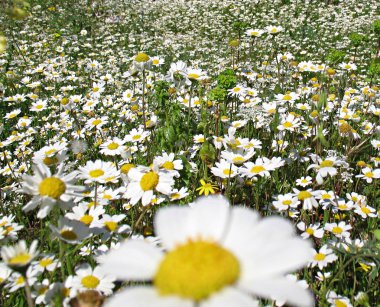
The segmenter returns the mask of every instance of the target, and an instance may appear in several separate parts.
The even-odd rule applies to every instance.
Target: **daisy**
[[[55,255],[53,254],[51,255],[47,255],[43,256],[40,260],[34,262],[33,264],[35,269],[41,272],[47,271],[52,272],[57,268],[61,266],[58,259],[55,259]]]
[[[309,176],[308,176],[305,178],[304,176],[302,177],[301,178],[296,180],[296,184],[299,186],[305,187],[311,184],[312,184],[312,178]]]
[[[337,161],[337,157],[329,157],[324,160],[323,160],[319,157],[313,154],[312,159],[317,163],[309,165],[307,169],[308,170],[312,168],[316,170],[317,174],[316,179],[318,183],[318,184],[322,184],[324,180],[322,179],[329,175],[332,177],[336,175],[337,173],[336,165],[339,165],[339,161]]]
[[[293,188],[294,194],[298,199],[299,200],[303,202],[303,209],[306,210],[311,210],[313,207],[316,208],[318,207],[318,203],[316,199],[315,198],[319,195],[319,191],[312,191],[312,189],[303,190],[299,190],[295,188]]]
[[[248,36],[253,37],[260,37],[263,33],[264,35],[265,31],[260,29],[250,29],[246,30],[245,34]]]
[[[41,282],[37,282],[34,286],[35,292],[32,293],[32,296],[35,300],[36,305],[43,304],[47,304],[48,302],[46,299],[46,293],[48,292],[50,284],[48,279],[45,279]]]
[[[181,199],[184,198],[189,195],[188,189],[186,187],[182,187],[180,190],[176,189],[173,189],[169,196],[171,201],[176,201]]]
[[[75,220],[70,220],[64,217],[60,217],[58,221],[58,227],[52,226],[54,225],[49,225],[54,235],[58,238],[68,243],[73,244],[78,244],[84,239],[90,236],[90,233],[87,226],[80,222]]]
[[[105,162],[101,160],[96,160],[95,162],[91,161],[87,161],[86,165],[82,167],[79,167],[79,177],[86,180],[85,181],[86,184],[93,183],[106,183],[115,181],[119,177],[119,173],[116,168],[112,162]]]
[[[231,178],[235,177],[238,173],[238,169],[236,166],[232,164],[227,162],[227,161],[222,159],[220,162],[216,162],[216,167],[212,167],[211,170],[211,171],[214,175],[223,179]]]
[[[135,128],[131,130],[127,136],[126,134],[125,140],[128,142],[136,143],[139,142],[143,142],[150,134],[150,132],[148,131],[144,131],[142,128],[136,129]]]
[[[113,215],[104,214],[102,218],[99,222],[98,225],[103,228],[106,232],[106,234],[104,237],[104,239],[108,238],[111,234],[117,233],[121,234],[122,233],[126,233],[130,231],[130,226],[126,224],[120,224],[120,223],[126,216],[125,214]]]
[[[101,153],[108,156],[112,156],[121,155],[123,151],[124,153],[125,147],[126,146],[123,146],[126,141],[124,140],[122,140],[116,137],[114,137],[114,138],[102,144],[101,143],[100,149],[101,147],[100,153]]]
[[[364,204],[362,205],[356,205],[355,208],[354,212],[358,214],[364,219],[368,217],[376,217],[378,216],[376,212],[375,208],[368,206],[370,205]]]
[[[156,156],[154,159],[153,163],[157,165],[161,168],[169,172],[174,172],[172,173],[179,177],[179,173],[178,171],[183,169],[183,165],[182,160],[179,159],[175,160],[175,154],[173,153],[168,154],[164,152],[163,151],[162,156]]]
[[[30,107],[30,111],[35,112],[40,112],[46,109],[47,107],[47,100],[38,100],[34,102],[33,102]]]
[[[321,270],[329,264],[337,260],[339,258],[334,254],[333,250],[328,248],[327,245],[323,245],[318,252],[314,250],[313,253],[313,258],[310,263],[311,267],[313,267],[318,266],[320,270]]]
[[[201,307],[212,306],[231,306],[231,302],[237,306],[259,306],[252,299],[252,295],[281,300],[297,306],[313,306],[313,301],[310,294],[300,286],[286,278],[285,274],[304,266],[311,256],[311,249],[308,243],[294,236],[293,229],[290,223],[280,218],[272,217],[261,220],[255,212],[246,208],[229,207],[228,201],[219,195],[198,199],[192,207],[170,207],[160,210],[155,218],[155,231],[161,239],[166,252],[144,241],[130,240],[122,243],[119,249],[112,251],[101,259],[104,269],[121,280],[152,281],[152,286],[135,286],[122,291],[108,302],[108,306],[141,306],[142,301],[146,306],[171,305],[176,307],[197,305]]]
[[[376,169],[372,170],[374,169],[368,167],[364,168],[363,167],[362,172],[363,174],[356,175],[357,178],[362,178],[368,183],[372,183],[373,179],[377,179],[380,178],[380,169]]]
[[[350,302],[350,300],[346,297],[338,295],[333,291],[329,291],[326,296],[328,302],[331,304],[330,307],[353,307],[353,306]]]
[[[103,125],[107,124],[108,121],[106,116],[102,116],[104,117],[91,118],[93,119],[88,120],[85,127],[90,130],[94,128],[98,130],[100,130],[101,129]]]
[[[284,31],[284,28],[280,26],[267,26],[266,29],[267,33],[274,35],[279,33],[280,32]]]
[[[100,267],[98,266],[93,269],[88,264],[84,264],[76,269],[76,274],[73,278],[71,284],[72,288],[74,292],[81,292],[91,290],[97,291],[106,296],[111,295],[113,291],[115,278],[114,278],[107,273]]]
[[[289,209],[292,208],[297,208],[300,203],[300,201],[290,193],[283,195],[279,195],[277,196],[277,200],[273,201],[272,203],[275,208],[280,211],[284,211]]]
[[[301,121],[292,114],[288,114],[287,116],[282,118],[281,121],[281,123],[278,127],[277,125],[277,129],[281,131],[285,130],[288,131],[292,131],[292,132],[301,125]]]
[[[247,161],[248,160],[255,154],[255,150],[253,149],[250,149],[248,150],[231,151],[222,151],[221,153],[221,157],[227,161],[227,162],[232,163],[236,165],[240,165]]]
[[[156,164],[153,169],[145,168],[133,168],[129,171],[128,175],[130,182],[127,187],[126,191],[125,196],[130,199],[130,203],[133,205],[137,203],[141,199],[142,203],[144,206],[148,205],[153,198],[153,193],[156,191],[166,195],[170,195],[174,183],[173,174],[160,170]]]
[[[1,249],[1,257],[4,262],[7,266],[13,270],[20,272],[25,272],[33,260],[38,254],[37,247],[38,242],[35,239],[31,244],[29,248],[28,248],[25,241],[21,239],[16,245],[12,246],[3,246]]]
[[[324,232],[323,228],[320,228],[320,224],[319,223],[315,224],[310,224],[308,227],[304,222],[300,222],[297,224],[297,228],[304,233],[301,234],[302,238],[307,239],[312,236],[316,238],[322,238],[324,234]]]
[[[342,238],[351,236],[348,230],[350,230],[353,228],[349,225],[348,225],[343,221],[342,221],[338,223],[340,224],[334,223],[326,223],[324,227],[325,230],[330,232],[336,236],[338,238]]]
[[[82,203],[72,208],[72,212],[66,213],[65,216],[66,217],[71,220],[76,220],[82,222],[82,223],[90,228],[95,227],[98,225],[100,218],[101,215],[105,213],[104,207],[100,205],[88,207],[87,203]]]
[[[35,176],[23,175],[23,181],[22,190],[27,194],[33,195],[32,200],[27,203],[22,209],[27,212],[36,208],[40,204],[42,204],[36,216],[41,219],[45,218],[56,204],[60,205],[61,208],[66,209],[70,208],[72,205],[70,202],[73,197],[82,195],[79,192],[84,190],[85,188],[81,186],[76,186],[72,184],[76,180],[77,172],[72,172],[66,175],[63,174],[64,164],[60,165],[56,174],[53,175],[48,167],[43,164],[39,164],[34,167]]]

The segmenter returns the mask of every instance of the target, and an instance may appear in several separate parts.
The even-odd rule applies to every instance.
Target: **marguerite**
[[[107,306],[143,306],[163,306],[190,307],[196,305],[200,307],[223,306],[259,306],[252,298],[252,295],[269,298],[273,297],[298,306],[313,306],[313,300],[308,291],[286,278],[286,274],[305,265],[312,255],[309,243],[295,236],[292,225],[284,219],[273,217],[260,220],[258,214],[247,208],[230,207],[227,200],[221,196],[209,196],[198,200],[190,207],[168,207],[160,210],[155,219],[155,230],[161,239],[166,252],[145,241],[139,240],[129,240],[122,243],[119,249],[112,251],[101,259],[104,269],[121,280],[152,281],[152,285],[132,287],[120,292],[108,302]]]

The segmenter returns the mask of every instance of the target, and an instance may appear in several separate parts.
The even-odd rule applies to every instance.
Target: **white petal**
[[[250,251],[250,235],[254,229],[257,225],[259,220],[259,215],[254,211],[246,208],[240,207],[236,207],[232,209],[227,232],[225,236],[222,240],[222,244],[237,255],[244,249],[248,248]]]
[[[260,282],[254,283],[243,288],[245,290],[255,295],[266,298],[274,298],[281,301],[285,301],[290,304],[295,306],[304,307],[309,307],[314,306],[314,300],[311,294],[308,290],[304,289],[296,283],[283,277],[283,278],[260,280]]]
[[[103,269],[110,274],[121,280],[148,280],[152,279],[163,256],[163,254],[160,250],[149,243],[141,240],[131,240],[121,244],[121,245],[118,249],[112,250],[107,254],[99,259],[102,264]]]
[[[203,197],[196,200],[191,209],[189,215],[188,223],[187,227],[191,234],[192,238],[199,239],[200,237],[205,240],[221,240],[227,229],[227,225],[230,214],[230,209],[228,200],[224,197],[220,195],[210,195],[212,196]]]
[[[150,287],[133,287],[117,293],[114,297],[105,302],[105,307],[121,307],[125,306],[130,307],[193,307],[193,302],[172,296],[159,296],[155,289]]]
[[[189,213],[190,208],[186,207],[179,207],[168,207],[160,209],[157,213],[155,217],[155,228],[157,235],[162,241],[163,246],[168,249],[174,248],[174,246],[187,241],[189,234],[187,230],[187,221]]]
[[[200,307],[229,307],[233,306],[244,307],[259,307],[258,301],[255,300],[250,296],[243,292],[233,288],[227,288],[222,291],[217,293],[205,302],[201,303]]]

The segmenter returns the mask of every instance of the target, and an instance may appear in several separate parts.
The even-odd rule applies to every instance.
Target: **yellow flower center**
[[[373,178],[374,177],[374,173],[370,171],[364,174],[364,176],[368,178]]]
[[[158,65],[159,64],[159,60],[157,59],[155,59],[151,62],[155,65]]]
[[[368,207],[363,206],[362,208],[361,206],[361,211],[367,215],[372,212],[369,210],[371,209],[366,208]]]
[[[298,199],[300,200],[304,200],[309,198],[313,195],[310,192],[306,191],[300,191],[298,195]]]
[[[290,122],[287,121],[283,123],[283,125],[285,128],[289,128],[293,127],[293,124]]]
[[[135,135],[131,138],[134,140],[139,140],[141,137],[142,136],[138,134],[136,135]]]
[[[131,169],[136,166],[134,164],[126,163],[125,165],[124,163],[120,169],[120,171],[124,174],[128,174],[128,173],[130,170]]]
[[[93,217],[91,215],[85,214],[87,215],[83,215],[80,219],[81,222],[88,226],[89,225],[90,225],[93,220]]]
[[[174,199],[178,199],[180,196],[180,194],[178,193],[173,193],[172,195],[171,193],[171,198]]]
[[[46,157],[43,159],[43,163],[48,166],[50,166],[54,164],[57,164],[58,162],[58,161],[57,157]]]
[[[312,235],[314,234],[314,230],[311,228],[307,228],[305,231],[307,234]]]
[[[92,124],[92,125],[96,126],[100,124],[102,122],[101,119],[97,119],[93,121]]]
[[[170,161],[166,161],[166,162],[162,164],[162,167],[167,170],[174,170],[174,163]]]
[[[44,268],[53,263],[53,260],[50,258],[46,258],[41,260],[40,259],[39,265],[40,263],[40,266]]]
[[[157,186],[159,181],[159,177],[157,173],[151,171],[143,175],[140,181],[140,185],[143,191],[147,191],[152,190]]]
[[[250,172],[256,174],[266,170],[263,166],[259,165],[257,166],[253,166],[250,170]]]
[[[146,62],[148,62],[150,58],[146,53],[138,53],[135,57],[135,61],[139,63]]]
[[[330,160],[325,160],[321,162],[320,165],[321,168],[325,167],[329,167],[333,166],[334,162]]]
[[[168,252],[160,264],[154,279],[154,284],[158,291],[162,295],[176,295],[188,299],[199,301],[206,298],[215,292],[220,290],[226,286],[233,284],[238,280],[240,273],[240,265],[238,260],[233,254],[216,243],[203,241],[189,241],[188,243],[179,246],[172,251]]]
[[[62,230],[60,233],[60,234],[65,240],[72,241],[76,240],[78,237],[76,233],[74,231],[70,230]]]
[[[292,96],[288,94],[287,94],[283,96],[283,100],[288,101],[290,101],[292,98]]]
[[[9,259],[8,263],[11,265],[24,265],[28,264],[31,259],[32,258],[30,254],[25,253],[21,253]]]
[[[326,255],[322,253],[318,253],[314,256],[314,260],[319,261],[323,261],[326,257]]]
[[[233,172],[233,171],[229,169],[224,169],[223,172],[224,175],[228,176],[234,173]]]
[[[21,277],[18,277],[17,281],[16,279],[16,284],[19,285],[23,284],[25,281],[24,277],[23,276],[19,276]]]
[[[282,204],[286,206],[288,206],[292,204],[292,201],[290,200],[286,200],[282,201]]]
[[[111,150],[115,150],[119,148],[119,144],[118,144],[114,142],[111,143],[106,147]]]
[[[243,157],[239,156],[238,156],[234,158],[233,157],[233,162],[236,164],[241,164],[245,161]]]
[[[335,234],[341,234],[343,231],[344,230],[340,227],[337,226],[332,228],[332,232]]]
[[[43,179],[39,185],[39,194],[42,196],[47,196],[54,199],[58,200],[62,194],[64,194],[66,190],[66,186],[64,182],[60,179],[55,177],[48,177],[44,179]]]
[[[103,175],[104,175],[104,171],[101,169],[94,169],[96,170],[91,170],[89,173],[90,177],[95,178],[97,178]]]
[[[104,221],[104,226],[108,231],[113,232],[118,228],[118,223],[113,221],[106,221],[105,223]]]
[[[347,307],[347,304],[344,302],[338,299],[336,299],[335,302],[335,306],[338,307]]]
[[[201,77],[200,76],[200,75],[196,73],[191,73],[186,76],[190,79],[196,80]]]
[[[99,285],[100,281],[98,278],[92,275],[88,275],[84,277],[83,277],[81,281],[82,285],[86,288],[90,289],[94,289]]]

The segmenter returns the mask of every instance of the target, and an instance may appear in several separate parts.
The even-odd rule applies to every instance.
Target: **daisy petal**
[[[165,297],[159,295],[154,288],[148,287],[133,287],[120,292],[112,298],[105,303],[105,307],[118,307],[122,306],[135,307],[193,307],[193,303],[190,301],[181,299],[173,296],[169,296]]]
[[[103,269],[117,278],[121,280],[148,280],[152,279],[156,271],[157,267],[163,256],[161,251],[149,243],[141,240],[132,240],[121,244],[120,248],[116,249],[102,257],[100,260],[103,264]]]
[[[314,306],[314,300],[311,294],[308,290],[304,289],[296,283],[283,277],[274,279],[260,280],[260,282],[254,283],[249,284],[251,285],[246,285],[245,290],[253,294],[261,297],[275,299],[280,301],[284,301],[292,305],[300,307],[309,307]]]
[[[258,302],[248,295],[243,292],[237,290],[233,288],[227,288],[222,291],[214,295],[209,299],[201,304],[200,307],[228,307],[232,306],[247,307],[257,307],[259,306]]]

